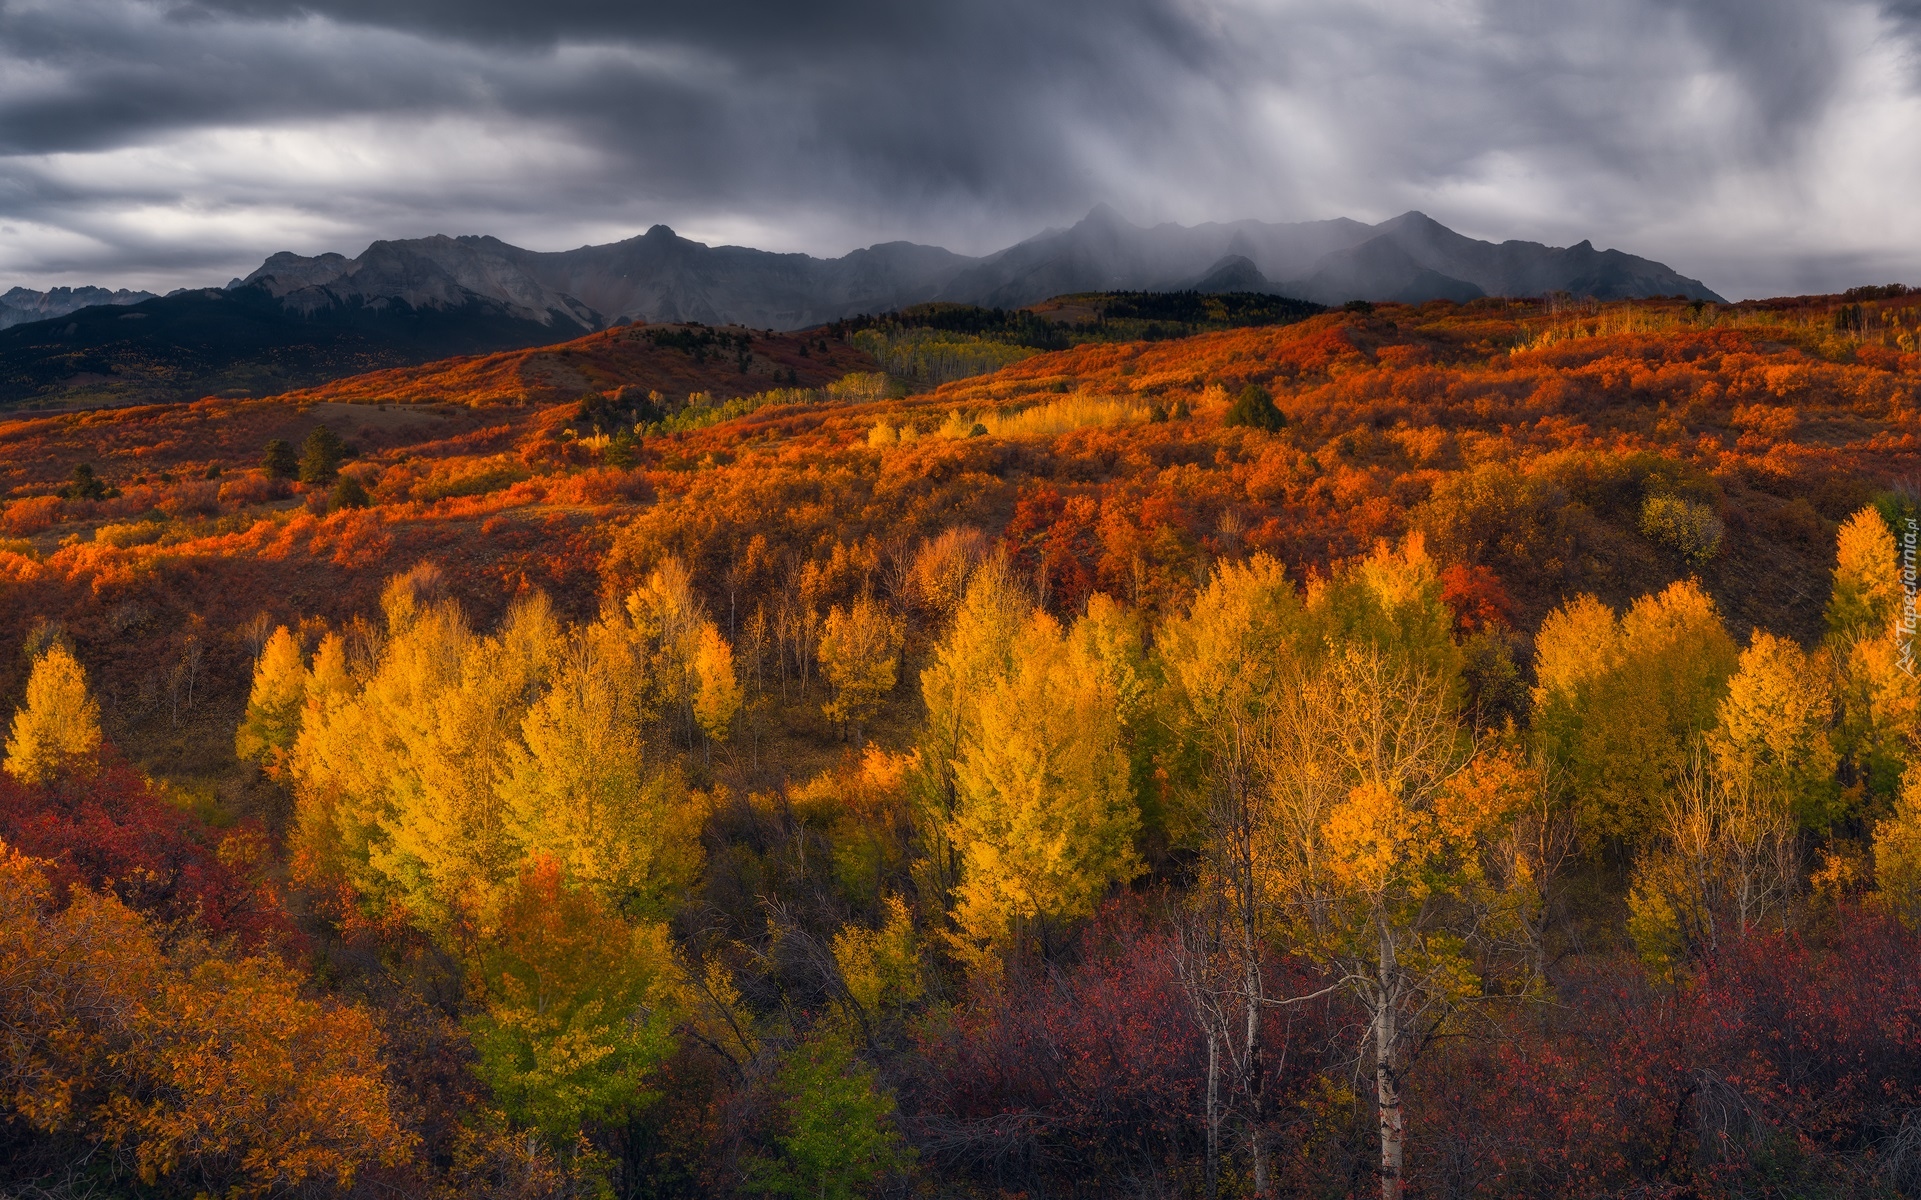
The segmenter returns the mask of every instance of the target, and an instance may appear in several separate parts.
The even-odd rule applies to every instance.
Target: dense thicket
[[[1913,1195],[1921,1017],[1921,712],[1912,625],[1917,314],[1904,293],[1752,309],[1392,306],[1177,342],[1083,345],[901,399],[868,377],[741,407],[667,396],[636,432],[618,391],[530,409],[198,406],[0,427],[17,492],[0,513],[12,716],[0,784],[0,1185],[26,1194],[863,1195]],[[338,481],[288,481],[256,466],[268,440],[325,448]],[[81,443],[118,496],[56,496]]]

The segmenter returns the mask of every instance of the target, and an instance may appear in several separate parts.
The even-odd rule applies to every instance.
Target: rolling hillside
[[[1322,304],[1565,294],[1607,300],[1668,296],[1718,302],[1714,292],[1666,266],[1619,251],[1469,239],[1416,212],[1374,226],[1354,221],[1135,226],[1103,205],[1077,223],[977,258],[902,242],[877,245],[831,259],[693,242],[660,225],[627,241],[560,252],[532,252],[487,236],[431,237],[373,243],[359,255],[278,253],[229,286],[145,299],[95,288],[56,293],[9,292],[26,308],[0,310],[0,407],[55,407],[273,394],[383,368],[544,344],[628,321],[793,330],[935,302],[1017,310],[1067,293],[1186,292],[1279,295]],[[5,327],[37,306],[58,316]]]
[[[688,325],[622,327],[562,345],[368,374],[307,391],[0,420],[0,648],[0,702],[17,708],[0,777],[0,913],[10,965],[46,985],[0,991],[86,1035],[34,1041],[18,1086],[83,1101],[3,1131],[6,1170],[43,1178],[123,1137],[223,1138],[193,1169],[244,1182],[257,1161],[232,1150],[300,1138],[335,1155],[314,1193],[559,1200],[633,1184],[632,1195],[749,1197],[753,1164],[864,1138],[844,1196],[901,1184],[965,1200],[1024,1195],[1180,1194],[1206,1178],[1209,1084],[1254,1087],[1195,1015],[1226,1011],[1258,1052],[1269,1139],[1220,1161],[1264,1158],[1273,1194],[1373,1195],[1383,1110],[1406,1124],[1409,1190],[1478,1195],[1877,1195],[1920,1101],[1921,696],[1905,666],[1897,538],[1921,524],[1921,295],[1885,288],[1759,304],[1452,301],[1267,313],[1281,323],[1020,352],[998,369],[910,392],[848,342]],[[1692,1107],[1708,1085],[1764,1114],[1781,1140],[1734,1141]],[[1386,1010],[1394,1089],[1353,1087],[1353,1036]],[[1016,336],[1041,317],[935,309],[930,318]],[[231,1056],[248,1072],[213,1095],[187,1088]],[[1109,297],[1047,310],[1085,327]],[[121,1124],[131,1095],[167,1122]],[[170,1197],[204,1186],[159,1163]],[[132,1180],[129,1155],[89,1169]]]

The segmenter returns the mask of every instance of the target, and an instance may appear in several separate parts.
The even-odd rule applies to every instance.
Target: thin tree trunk
[[[1263,1124],[1264,1079],[1262,1070],[1260,1033],[1264,1006],[1264,989],[1259,959],[1259,947],[1256,937],[1254,905],[1250,877],[1243,917],[1243,947],[1245,978],[1245,1022],[1242,1060],[1245,1072],[1244,1088],[1247,1098],[1248,1133],[1254,1192],[1258,1198],[1269,1195],[1269,1175]]]
[[[1210,1024],[1207,1034],[1208,1071],[1207,1078],[1206,1104],[1207,1141],[1206,1186],[1208,1200],[1217,1200],[1219,1187],[1219,1139],[1220,1117],[1219,1094],[1219,1068],[1220,1050],[1219,1039]]]
[[[1395,970],[1393,946],[1384,929],[1380,936],[1380,976],[1375,1018],[1375,1039],[1377,1106],[1380,1140],[1380,1164],[1382,1200],[1403,1200],[1404,1134],[1404,1116],[1395,1060],[1397,1030],[1393,999],[1392,976]]]

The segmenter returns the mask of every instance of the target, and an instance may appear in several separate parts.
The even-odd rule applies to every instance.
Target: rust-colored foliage
[[[155,795],[152,784],[118,762],[94,777],[31,787],[0,776],[0,839],[43,863],[41,870],[61,894],[75,887],[109,891],[134,909],[169,927],[196,929],[212,935],[236,934],[254,944],[283,941],[293,934],[265,872],[271,867],[269,842],[259,829],[244,824],[225,831],[210,829],[178,807]]]
[[[1406,1044],[1407,1182],[1418,1194],[1801,1194],[1808,1179],[1909,1189],[1915,1011],[1912,933],[1856,906],[1905,829],[1914,704],[1888,634],[1887,536],[1913,508],[1891,485],[1921,467],[1921,302],[1896,294],[1737,305],[1397,304],[1173,341],[1087,344],[913,395],[831,382],[873,364],[826,335],[627,326],[564,345],[375,374],[286,397],[50,415],[0,423],[0,699],[18,704],[35,654],[59,643],[84,667],[110,753],[101,772],[30,787],[0,776],[0,837],[34,857],[46,892],[15,915],[45,938],[74,911],[124,934],[180,1002],[151,1040],[214,1082],[169,1085],[198,1126],[129,1084],[113,1107],[129,1170],[171,1179],[170,1146],[208,1145],[209,1187],[510,1195],[569,1189],[725,1195],[782,1134],[798,1047],[851,1046],[862,1088],[888,1088],[926,1175],[981,1193],[1200,1192],[1214,1156],[1222,1194],[1370,1192],[1376,1071],[1350,1069],[1366,1014],[1328,985],[1326,948],[1273,936],[1237,961],[1262,973],[1261,1055],[1216,1067],[1216,1156],[1206,1154],[1207,1045],[1228,1056],[1168,915],[1226,877],[1205,846],[1231,799],[1272,806],[1276,729],[1179,714],[1254,683],[1300,702],[1321,653],[1307,640],[1401,637],[1434,668],[1435,746],[1513,767],[1491,826],[1445,865],[1413,864],[1404,908],[1478,905],[1487,922],[1423,941],[1416,965],[1464,1000]],[[650,987],[620,984],[635,920],[531,891],[512,963],[484,904],[446,905],[433,921],[284,855],[292,799],[233,747],[267,640],[306,710],[364,685],[396,643],[378,614],[382,581],[419,565],[474,631],[548,602],[559,624],[587,626],[677,562],[705,625],[660,745],[694,854],[644,913]],[[1775,786],[1710,735],[1770,718],[1769,690],[1729,682],[1742,646],[1772,648],[1776,676],[1836,672],[1795,775],[1803,862],[1777,906],[1801,932],[1702,942],[1650,969],[1627,957],[1628,925],[1678,921],[1649,864],[1680,860],[1678,786]],[[1003,755],[1088,756],[1081,791],[1114,813],[1102,859],[1049,905],[960,908],[994,845],[981,815],[1010,778],[1051,803],[1061,789]],[[258,1091],[284,1058],[294,1079],[337,1078],[377,1136],[360,1148],[323,1140],[276,1175],[233,1162],[239,1134],[200,1143],[224,1088]],[[1350,817],[1396,821],[1391,787],[1363,788],[1306,751],[1348,728],[1303,707],[1296,756]],[[269,439],[298,445],[323,424],[347,442],[340,490],[273,477],[261,465]],[[365,860],[405,885],[422,846],[386,842],[412,792],[369,800]],[[271,1049],[271,1014],[293,1013],[291,1049],[204,1063],[186,1047],[206,1027]],[[974,593],[1023,619],[936,671]],[[264,956],[297,925],[326,969],[323,987]],[[1204,629],[1191,616],[1197,591],[1236,578],[1247,594]],[[1229,424],[1229,407],[1250,387],[1268,392],[1284,421]],[[1057,859],[1088,824],[1041,813]],[[1581,665],[1601,627],[1619,630],[1613,666]],[[632,1070],[574,1069],[618,1043]],[[452,713],[433,708],[418,738],[444,745]],[[470,789],[484,819],[497,779],[476,767]],[[336,981],[371,999],[373,1016],[326,995]],[[994,738],[964,727],[991,690]],[[67,486],[85,462],[104,487],[89,499]],[[541,740],[517,715],[496,741]],[[1828,605],[1840,522],[1844,587]],[[529,790],[520,818],[561,808]],[[593,677],[587,646],[560,667]]]
[[[625,387],[674,395],[713,390],[741,395],[778,386],[817,387],[852,371],[874,369],[871,357],[839,341],[822,342],[816,335],[685,325],[631,324],[554,346],[505,352],[369,373],[287,395],[290,402],[407,403],[456,403],[474,406],[568,402],[587,394]],[[708,334],[748,338],[747,345],[703,345],[697,340]]]

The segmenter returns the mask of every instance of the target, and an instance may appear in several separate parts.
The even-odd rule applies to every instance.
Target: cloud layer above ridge
[[[1382,219],[1415,207],[1472,236],[1612,246],[1659,259],[1731,296],[1833,289],[1921,273],[1921,0],[1597,0],[1577,6],[1506,0],[1049,0],[976,0],[939,5],[843,0],[804,5],[743,0],[676,5],[574,0],[0,0],[0,285],[76,283],[160,287],[220,283],[276,250],[358,252],[372,238],[483,232],[543,250],[618,239],[664,221],[691,238],[828,254],[899,237],[979,253],[1074,219],[1102,200],[1136,221]]]

